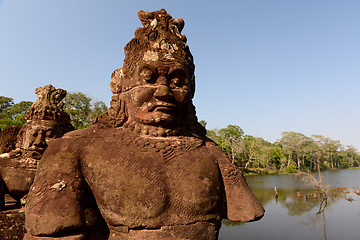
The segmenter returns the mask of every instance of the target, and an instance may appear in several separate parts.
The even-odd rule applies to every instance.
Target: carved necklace
[[[142,135],[146,135],[155,137],[159,137],[176,136],[181,134],[181,131],[177,129],[171,129],[160,127],[149,125],[147,125],[133,121],[129,122],[126,122],[122,127],[133,131]]]
[[[165,159],[169,160],[176,156],[186,152],[197,148],[203,144],[203,140],[196,136],[191,137],[189,136],[179,136],[180,131],[147,125],[135,122],[130,123],[126,123],[122,126],[123,128],[139,134],[139,135],[132,140],[133,143],[139,147],[144,149],[148,149],[152,151],[158,152],[163,155]]]

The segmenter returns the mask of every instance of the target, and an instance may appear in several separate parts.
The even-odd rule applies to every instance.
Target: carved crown
[[[181,32],[185,24],[182,18],[174,19],[171,15],[167,13],[165,9],[160,9],[162,10],[151,12],[145,12],[141,10],[138,12],[138,16],[143,26],[144,27],[138,27],[135,31],[135,36],[125,47],[125,57],[123,67],[114,71],[112,75],[111,91],[116,94],[126,91],[134,87],[135,83],[131,80],[130,76],[138,63],[141,61],[150,62],[164,62],[178,64],[186,67],[189,71],[189,75],[192,76],[195,68],[193,61],[193,57],[186,42],[187,41],[186,36],[181,34]],[[193,77],[191,78],[192,92],[194,92],[195,83]]]
[[[62,100],[66,95],[66,90],[61,89],[57,89],[50,84],[43,87],[39,87],[35,89],[35,93],[39,96],[38,97],[37,101],[33,103],[30,109],[25,116],[25,120],[53,120],[66,121],[64,122],[70,121],[68,114],[63,110],[63,105]]]

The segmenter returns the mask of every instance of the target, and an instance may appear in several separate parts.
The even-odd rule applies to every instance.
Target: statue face
[[[177,66],[173,63],[169,64],[161,62],[151,62],[150,64],[147,62],[141,62],[135,69],[132,75],[132,81],[136,82],[137,86],[129,90],[127,102],[128,110],[130,119],[144,124],[160,126],[172,124],[176,121],[181,121],[185,116],[185,109],[190,97],[190,79],[188,71],[183,67]]]
[[[44,152],[49,143],[52,139],[61,137],[64,133],[59,126],[58,122],[53,120],[34,120],[25,124],[26,129],[24,133],[23,133],[21,145],[20,147],[27,150],[35,151],[40,153]]]

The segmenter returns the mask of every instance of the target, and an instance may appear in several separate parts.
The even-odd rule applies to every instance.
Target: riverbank
[[[270,169],[262,168],[249,168],[247,169],[242,169],[243,172],[245,177],[248,176],[267,175],[284,175],[300,173],[317,173],[316,171],[312,172],[299,171],[295,168],[296,169],[290,168],[292,169],[287,168],[280,170],[275,171]],[[321,170],[321,172],[326,171],[333,171],[344,170],[346,169],[339,168],[335,168],[333,169],[329,169]],[[348,169],[360,169],[360,167],[352,167],[350,168],[345,168]]]

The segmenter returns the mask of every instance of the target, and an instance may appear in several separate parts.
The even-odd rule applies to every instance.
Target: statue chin
[[[42,155],[45,150],[46,149],[38,149],[36,150],[28,150],[27,153],[28,156],[34,159],[40,160]]]

